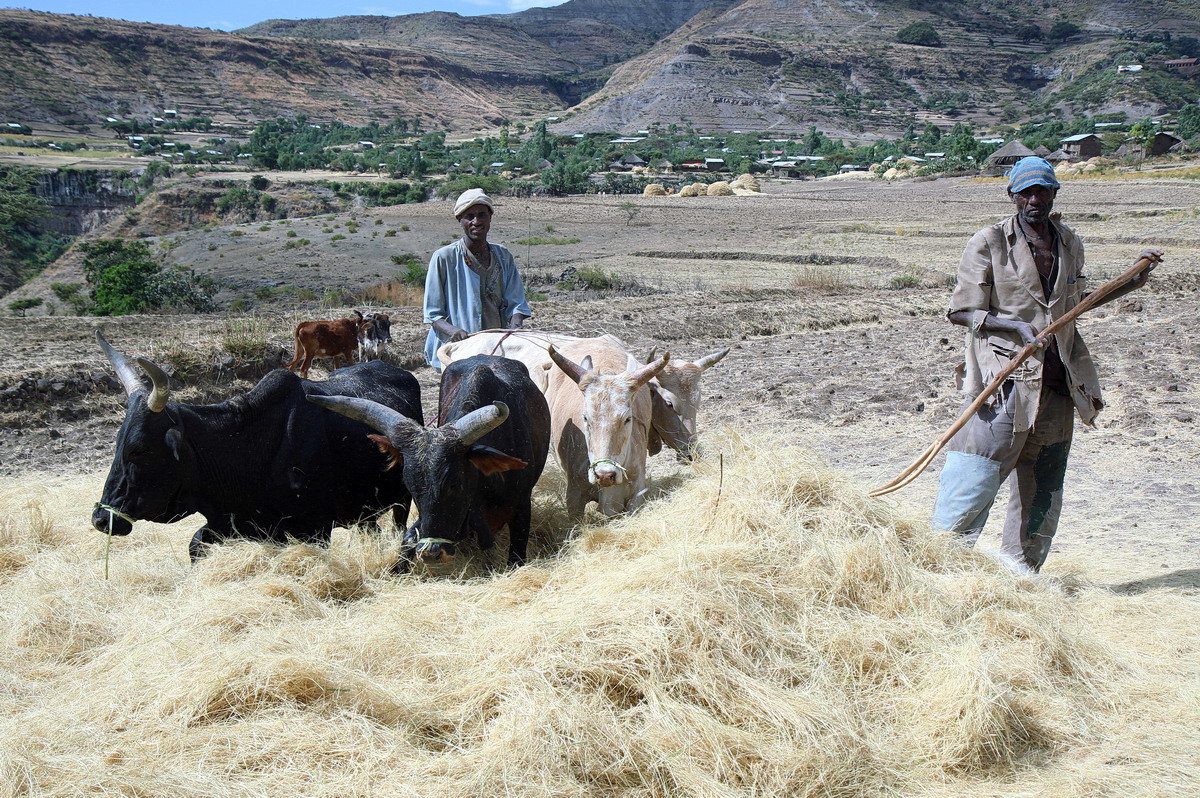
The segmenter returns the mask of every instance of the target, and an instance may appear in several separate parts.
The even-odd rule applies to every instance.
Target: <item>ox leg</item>
[[[391,569],[393,574],[404,574],[409,572],[416,557],[418,538],[417,526],[415,524],[403,533],[400,555],[398,559]]]
[[[207,555],[209,547],[223,542],[225,536],[208,526],[204,526],[197,530],[189,544],[189,558],[192,563]]]
[[[573,524],[580,522],[583,518],[585,509],[588,499],[583,486],[576,481],[568,478],[565,500],[567,509],[568,521]]]
[[[475,510],[470,513],[467,524],[471,530],[472,528],[476,535],[477,542],[481,550],[490,550],[495,544],[495,540],[493,530],[493,526],[489,518],[482,512],[478,510]]]
[[[507,562],[510,567],[517,567],[524,564],[526,560],[528,541],[531,523],[531,503],[528,499],[520,502],[513,517],[509,520],[509,548]]]

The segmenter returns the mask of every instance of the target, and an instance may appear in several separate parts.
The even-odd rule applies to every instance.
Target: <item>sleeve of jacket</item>
[[[423,310],[423,321],[428,324],[438,320],[446,320],[451,317],[446,294],[446,264],[443,258],[439,258],[439,252],[435,252],[431,257],[428,267],[425,284]]]
[[[992,263],[992,245],[989,240],[988,229],[975,234],[967,244],[959,264],[955,287],[950,299],[948,314],[962,311],[989,310],[992,304],[992,293],[994,282]]]
[[[526,300],[523,282],[511,253],[505,248],[499,247],[502,254],[501,260],[502,266],[502,289],[505,302],[505,323],[514,314],[519,313],[524,316],[529,317],[533,315],[532,310]]]

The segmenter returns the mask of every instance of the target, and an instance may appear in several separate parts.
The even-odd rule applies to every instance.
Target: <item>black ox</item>
[[[169,401],[168,377],[152,360],[136,359],[153,385],[147,390],[135,366],[109,345],[98,329],[97,339],[127,392],[126,413],[102,496],[91,519],[101,532],[129,535],[133,519],[169,523],[199,512],[206,520],[188,547],[193,560],[203,554],[205,546],[233,537],[278,541],[296,540],[327,545],[333,526],[370,520],[393,508],[398,529],[406,526],[410,495],[399,475],[386,470],[387,461],[367,437],[371,430],[357,421],[321,409],[304,400],[310,395],[370,396],[418,425],[423,422],[418,383],[410,373],[377,360],[340,369],[324,382],[311,382],[281,368],[267,374],[248,394],[213,405],[188,405]]]
[[[474,532],[481,548],[488,549],[494,544],[494,536],[507,524],[509,528],[508,564],[517,566],[525,561],[530,524],[532,491],[544,467],[549,449],[550,419],[547,403],[521,362],[505,358],[479,355],[449,364],[441,379],[438,428],[427,429],[380,403],[364,399],[310,396],[309,401],[361,420],[384,434],[371,436],[400,468],[420,515],[416,524],[406,533],[402,553],[408,560],[418,555],[425,562],[446,562],[454,556],[456,544]]]

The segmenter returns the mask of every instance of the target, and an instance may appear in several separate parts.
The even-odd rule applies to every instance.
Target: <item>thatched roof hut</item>
[[[1035,155],[1034,151],[1025,146],[1020,140],[1014,140],[1004,145],[987,158],[985,164],[990,167],[1010,167],[1022,158]]]

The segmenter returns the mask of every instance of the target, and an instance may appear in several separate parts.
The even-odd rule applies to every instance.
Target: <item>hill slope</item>
[[[894,134],[915,120],[1014,121],[1034,115],[1123,111],[1133,117],[1156,114],[1195,100],[1198,84],[1161,69],[1161,61],[1198,46],[1200,7],[1184,0],[1052,0],[1036,12],[1019,4],[912,0],[830,0],[821,4],[784,0],[572,0],[558,7],[471,18],[445,13],[263,22],[236,34],[13,10],[0,10],[0,78],[9,89],[0,100],[0,114],[19,121],[88,125],[109,114],[146,114],[168,107],[234,121],[301,113],[353,122],[419,116],[428,124],[453,130],[478,130],[506,118],[565,115],[559,131],[632,130],[657,122],[709,129],[804,129],[811,125],[841,135]],[[943,46],[898,44],[898,31],[917,21],[933,27]],[[1117,75],[1117,63],[1144,63],[1142,73]],[[1055,22],[1071,22],[1075,29],[1052,36]]]

